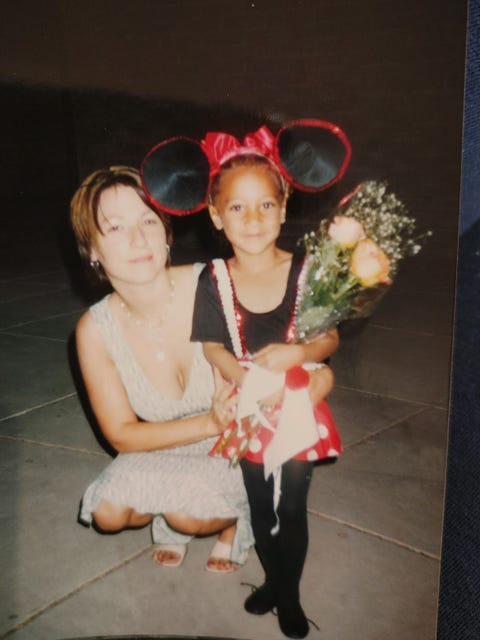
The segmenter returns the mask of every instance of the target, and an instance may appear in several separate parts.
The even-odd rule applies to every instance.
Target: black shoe
[[[269,584],[266,583],[257,589],[245,600],[244,607],[247,612],[256,615],[264,615],[273,609],[275,605],[275,599],[273,589]]]
[[[299,602],[298,601],[288,602],[281,605],[277,605],[278,620],[280,628],[283,634],[289,638],[298,639],[304,638],[309,633],[309,625],[307,619]]]

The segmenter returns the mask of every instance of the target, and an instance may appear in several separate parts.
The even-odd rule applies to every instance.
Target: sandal
[[[210,553],[210,555],[205,566],[205,569],[210,572],[224,574],[228,574],[237,571],[240,567],[240,565],[230,560],[232,549],[232,544],[222,542],[217,539]]]
[[[152,554],[155,563],[161,566],[174,568],[180,566],[184,559],[187,549],[187,544],[156,544]],[[169,554],[170,560],[159,560],[157,556],[157,552],[166,552]]]

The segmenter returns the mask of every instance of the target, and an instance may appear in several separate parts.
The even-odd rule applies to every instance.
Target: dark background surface
[[[0,188],[9,212],[1,245],[2,269],[21,262],[28,273],[42,253],[56,250],[48,241],[57,233],[73,190],[91,170],[113,163],[139,164],[146,151],[163,137],[179,133],[201,137],[206,130],[225,129],[240,135],[267,121],[274,129],[282,120],[299,117],[317,117],[339,123],[350,137],[354,152],[351,166],[340,186],[319,199],[296,197],[291,204],[296,213],[286,230],[295,236],[310,212],[324,209],[362,178],[385,178],[417,217],[420,225],[456,234],[460,175],[466,16],[466,2],[406,0],[399,10],[392,0],[369,0],[361,6],[356,2],[266,1],[259,2],[208,0],[116,2],[37,2],[4,0],[0,9],[2,53],[0,64],[2,100],[2,142],[4,153]],[[183,233],[193,238],[191,220],[179,226],[177,247],[193,253],[177,258],[186,261],[196,256],[196,240],[180,242]],[[17,241],[19,218],[41,239],[34,252]],[[60,226],[62,243],[67,232]]]

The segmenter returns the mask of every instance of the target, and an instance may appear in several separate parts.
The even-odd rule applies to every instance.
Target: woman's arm
[[[210,411],[200,415],[162,422],[144,422],[139,420],[131,408],[125,389],[116,368],[107,351],[91,314],[87,312],[82,317],[77,326],[76,335],[77,349],[80,366],[91,405],[103,434],[111,445],[119,452],[145,451],[175,447],[199,441],[218,434],[224,429],[228,421],[223,410],[229,404],[227,399],[233,386],[220,381],[216,375],[216,386],[213,405]],[[224,417],[224,421],[219,420],[221,412]]]
[[[234,382],[237,386],[241,386],[246,371],[243,368],[238,362],[234,355],[229,352],[224,346],[223,344],[215,342],[204,342],[202,345],[205,356],[212,366],[216,367],[224,379]]]

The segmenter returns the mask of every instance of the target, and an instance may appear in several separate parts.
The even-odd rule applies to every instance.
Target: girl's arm
[[[331,392],[334,386],[334,375],[332,369],[325,365],[317,369],[309,371],[310,377],[308,391],[312,404],[315,405],[325,399],[327,395]]]
[[[224,379],[231,381],[239,387],[241,386],[245,374],[245,370],[238,362],[234,355],[229,352],[224,346],[223,344],[215,342],[204,342],[202,346],[206,358],[212,366],[216,367]]]
[[[255,353],[252,358],[255,363],[277,373],[285,371],[295,366],[304,364],[308,362],[322,362],[335,352],[339,344],[338,331],[335,327],[308,343],[282,344],[270,344]]]
[[[308,362],[322,362],[335,352],[339,344],[338,330],[334,328],[321,335],[309,343],[289,344],[271,344],[254,354],[253,361],[260,365],[277,373]],[[315,405],[324,399],[332,391],[334,384],[334,375],[330,367],[324,366],[318,369],[310,371],[309,393],[311,401]],[[267,403],[271,403],[271,397]]]
[[[199,441],[218,434],[223,430],[228,422],[224,409],[229,407],[227,398],[233,387],[223,382],[216,372],[216,386],[213,405],[210,411],[200,415],[162,422],[144,422],[138,419],[131,407],[124,387],[116,368],[107,351],[90,312],[86,312],[78,323],[76,333],[77,349],[80,366],[91,406],[101,429],[108,442],[119,452],[147,451],[174,447]],[[220,420],[220,413],[224,418],[225,422]]]

